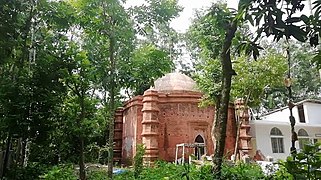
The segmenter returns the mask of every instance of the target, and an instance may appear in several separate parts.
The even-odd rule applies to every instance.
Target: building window
[[[297,106],[298,110],[299,119],[300,123],[305,123],[305,118],[303,106],[302,104]]]
[[[318,141],[318,139],[313,139],[312,142],[314,144],[316,144]]]
[[[307,132],[303,129],[299,129],[298,134],[299,149],[303,149],[304,145],[309,143],[309,136]]]
[[[275,127],[273,128],[272,128],[270,133],[271,139],[272,152],[275,153],[284,153],[284,149],[283,136],[282,132],[279,129]]]

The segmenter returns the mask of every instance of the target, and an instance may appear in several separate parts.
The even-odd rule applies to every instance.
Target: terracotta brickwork
[[[122,153],[121,160],[122,158],[122,163],[127,164],[131,164],[131,160],[136,152],[136,144],[141,144],[142,142],[141,131],[142,133],[142,110],[143,106],[142,101],[143,97],[141,96],[136,96],[125,104],[124,107],[122,120],[123,118],[123,128],[122,135],[123,133],[122,142]]]
[[[187,143],[194,143],[197,135],[201,135],[205,141],[206,147],[212,147],[213,145],[210,134],[211,126],[213,121],[214,113],[214,108],[199,108],[198,104],[202,95],[200,93],[190,92],[177,91],[170,93],[160,93],[159,104],[160,114],[159,112],[160,125],[159,146],[160,158],[169,161],[174,161],[175,157],[175,150],[176,144]],[[194,154],[194,149],[187,149],[187,154]],[[207,150],[208,154],[213,153],[213,148],[208,148]]]
[[[241,123],[239,134],[239,138],[238,147],[242,154],[247,155],[249,155],[249,152],[252,148],[251,144],[250,146],[251,138],[252,138],[250,134],[249,114],[249,110],[247,106],[245,105],[245,101],[242,99],[237,99],[235,102],[235,108],[237,113],[239,117],[239,120]]]
[[[148,90],[141,96],[137,96],[126,102],[121,112],[117,111],[115,118],[115,134],[122,134],[122,140],[115,140],[115,160],[121,158],[123,164],[130,164],[136,152],[136,144],[144,144],[146,148],[146,152],[144,156],[145,163],[151,163],[157,159],[160,159],[173,162],[175,159],[175,148],[177,144],[186,143],[195,143],[197,137],[202,139],[206,146],[205,154],[210,155],[214,153],[213,141],[211,135],[211,131],[215,113],[215,107],[202,108],[198,106],[203,94],[194,89],[195,82],[188,77],[178,73],[171,73],[154,82],[157,89],[152,88]],[[236,139],[235,111],[233,104],[229,108],[225,151],[226,155],[230,156],[234,150]],[[193,148],[189,148],[185,150],[186,156],[195,153]],[[120,151],[120,143],[122,143],[122,150],[121,157],[116,151]],[[118,128],[122,125],[122,131]],[[122,123],[118,120],[122,118]]]
[[[144,145],[146,149],[145,150],[145,155],[143,156],[145,165],[146,164],[150,164],[156,161],[159,157],[159,121],[158,114],[160,110],[159,111],[158,104],[158,92],[154,90],[150,89],[146,91],[145,92],[143,96],[143,106],[142,113],[143,111],[142,132],[142,142]]]
[[[211,134],[211,130],[214,117],[214,107],[200,108],[198,105],[202,96],[202,93],[180,91],[169,93],[157,93],[157,91],[152,91],[153,97],[148,100],[156,101],[152,103],[147,101],[141,96],[136,97],[125,105],[123,112],[123,120],[122,157],[122,162],[126,164],[134,157],[136,144],[145,144],[147,150],[146,151],[145,161],[153,161],[156,159],[160,159],[168,161],[174,161],[175,157],[175,150],[176,144],[185,143],[194,143],[197,136],[199,135],[204,139],[206,146],[206,154],[209,155],[213,154],[214,150]],[[234,108],[231,106],[230,108],[225,151],[227,155],[231,155],[234,149],[236,133],[234,112]],[[185,154],[194,154],[194,149],[187,149]]]

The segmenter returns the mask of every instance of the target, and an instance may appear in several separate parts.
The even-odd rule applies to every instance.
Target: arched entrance
[[[200,160],[202,155],[206,154],[205,153],[205,143],[204,138],[200,135],[198,135],[195,139],[195,143],[198,144],[203,144],[203,146],[196,146],[195,149],[195,155],[198,160]]]

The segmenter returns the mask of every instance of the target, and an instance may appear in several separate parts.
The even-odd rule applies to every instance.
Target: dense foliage
[[[146,4],[126,9],[123,0],[70,0],[66,1],[38,0],[0,0],[0,143],[1,161],[0,178],[17,179],[36,179],[40,177],[47,179],[105,179],[106,172],[87,172],[85,163],[109,163],[108,176],[112,177],[113,157],[113,119],[115,109],[126,98],[141,94],[150,87],[155,79],[174,69],[174,62],[180,54],[179,45],[180,36],[170,25],[171,20],[177,17],[182,9],[175,0],[146,0]],[[284,57],[277,52],[266,51],[265,55],[258,57],[260,48],[257,41],[264,35],[274,35],[275,40],[294,38],[300,41],[309,40],[311,45],[317,48],[320,31],[320,1],[314,1],[313,6],[315,12],[310,16],[291,17],[296,10],[302,10],[301,2],[285,1],[289,7],[285,10],[288,16],[286,20],[281,19],[284,10],[275,5],[282,0],[260,3],[255,1],[240,1],[239,11],[232,11],[223,4],[215,4],[207,11],[198,13],[188,34],[192,58],[198,58],[196,70],[200,86],[211,100],[217,100],[219,110],[217,116],[222,120],[226,120],[231,86],[233,98],[247,95],[253,105],[264,103],[279,105],[281,103],[269,101],[279,92],[280,80],[279,76],[284,72]],[[308,51],[306,46],[299,44],[292,45],[294,49],[304,49],[292,53],[295,65],[293,71],[298,86],[292,85],[296,92],[297,99],[315,96],[319,96],[320,84],[316,80],[315,73],[320,63],[320,54],[312,58],[313,51]],[[142,163],[143,148],[137,155],[134,174],[130,172],[115,178],[127,178],[156,179],[160,178],[179,179],[183,178],[212,179],[217,175],[210,173],[212,167],[176,166],[165,163],[159,163],[153,168],[143,168]],[[255,166],[242,164],[232,167],[223,165],[222,178],[240,178],[239,173],[249,178],[261,177],[261,173]],[[218,147],[218,153],[222,152],[225,138],[220,138],[224,133],[224,121],[215,121],[222,122],[215,133]],[[255,36],[249,35],[247,28],[242,24],[246,21],[260,27]],[[214,159],[221,161],[214,164],[221,166],[222,153]],[[235,52],[243,55],[238,58],[230,56]],[[301,73],[311,69],[310,73]],[[249,168],[256,169],[249,173]],[[297,23],[303,21],[303,26]],[[264,23],[260,24],[266,16]]]
[[[25,0],[5,0],[0,2],[0,138],[0,151],[5,155],[1,159],[0,179],[15,174],[15,179],[19,179],[19,173],[23,174],[27,171],[35,180],[37,175],[43,174],[43,169],[36,170],[40,167],[48,167],[53,166],[51,172],[43,177],[54,179],[56,173],[60,169],[68,170],[69,166],[61,167],[56,165],[69,163],[78,164],[80,179],[86,179],[85,163],[89,162],[98,163],[105,163],[107,158],[112,165],[113,139],[113,116],[115,108],[121,104],[123,99],[121,91],[125,89],[129,96],[140,94],[156,79],[173,69],[173,62],[169,52],[174,50],[175,42],[170,41],[171,47],[166,36],[159,37],[157,32],[161,31],[165,34],[171,20],[177,16],[181,8],[177,5],[177,1],[160,1],[150,0],[139,8],[148,11],[148,15],[143,11],[135,11],[131,8],[126,9],[123,1],[113,0],[104,1],[100,0],[73,0],[69,1]],[[145,35],[140,33],[142,28],[137,24],[144,24],[146,30],[151,27],[154,31],[145,31]],[[141,41],[141,36],[146,36],[148,40]],[[171,34],[175,36],[175,31],[171,28]]]
[[[208,164],[208,165],[199,166],[191,165],[177,165],[169,163],[161,162],[157,162],[154,168],[145,168],[137,179],[143,180],[152,179],[162,179],[179,180],[184,179],[207,180],[218,179],[211,172],[212,166]],[[239,163],[235,165],[229,165],[228,163],[224,163],[222,171],[223,171],[222,175],[223,179],[264,179],[265,177],[260,167],[254,164],[249,164]],[[135,179],[131,172],[127,172],[127,173],[116,176],[115,179]]]
[[[260,50],[264,48],[259,46],[260,40],[264,37],[272,36],[274,41],[278,42],[284,38],[288,43],[291,38],[304,43],[308,38],[310,41],[310,45],[316,47],[318,43],[320,31],[320,23],[321,1],[313,1],[313,8],[314,12],[309,18],[305,15],[299,16],[297,14],[306,8],[302,1],[281,0],[267,1],[254,0],[250,1],[246,0],[240,0],[238,6],[237,10],[230,9],[224,4],[217,3],[208,8],[196,18],[189,32],[190,38],[194,44],[192,44],[193,51],[200,57],[214,64],[217,60],[221,71],[217,71],[217,65],[213,65],[214,69],[209,70],[208,78],[211,78],[211,83],[219,89],[211,87],[205,92],[210,92],[208,96],[210,100],[215,101],[216,108],[216,119],[213,123],[212,134],[212,139],[214,139],[215,149],[213,160],[214,165],[213,173],[220,175],[225,142],[226,127],[228,114],[228,108],[230,101],[230,95],[232,87],[232,77],[237,75],[234,65],[233,50],[236,49],[239,54],[251,55],[255,61],[259,58]],[[238,33],[246,22],[257,28],[254,36],[246,36],[246,34]],[[289,45],[285,50],[288,62],[291,60]],[[313,58],[316,62],[320,60],[320,52]],[[292,100],[291,85],[288,87],[290,101]],[[290,71],[291,67],[289,63],[287,78],[290,79],[291,75]],[[292,132],[296,123],[291,123]],[[251,89],[248,94],[255,93]],[[200,83],[209,83],[206,80]],[[294,138],[291,143],[294,144]]]

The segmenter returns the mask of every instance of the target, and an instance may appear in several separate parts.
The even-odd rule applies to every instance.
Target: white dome
[[[174,72],[176,73],[170,73],[166,74],[162,77],[158,79],[154,82],[154,86],[155,90],[162,92],[175,91],[179,90],[184,91],[192,91],[199,92],[196,87],[196,82],[192,79],[186,75],[180,73]]]

